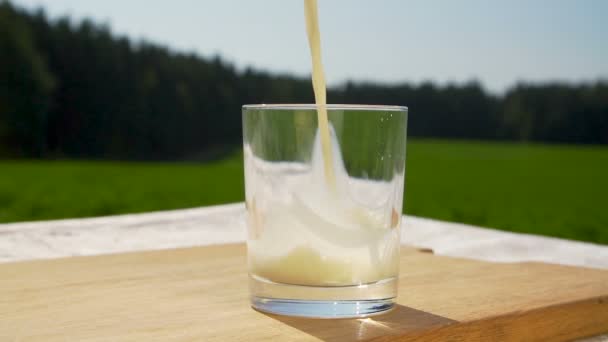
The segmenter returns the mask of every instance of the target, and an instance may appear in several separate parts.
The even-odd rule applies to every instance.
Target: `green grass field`
[[[506,230],[546,235],[608,244],[608,147],[580,147],[444,141],[410,141],[408,146],[405,212],[414,215],[467,223]],[[144,163],[39,161],[0,161],[0,222],[92,216],[190,207],[239,201],[243,200],[242,160],[239,155],[225,160],[207,164],[185,163]]]

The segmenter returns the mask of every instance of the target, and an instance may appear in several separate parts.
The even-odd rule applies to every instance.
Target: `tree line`
[[[211,157],[237,147],[241,141],[241,105],[248,103],[308,103],[314,101],[310,79],[271,73],[250,68],[239,70],[218,56],[207,58],[191,53],[179,53],[159,45],[143,41],[136,42],[112,34],[108,27],[85,20],[76,23],[68,18],[50,20],[43,11],[29,12],[2,1],[0,5],[0,158],[96,158],[146,160],[198,159]],[[387,85],[351,82],[329,90],[328,98],[331,103],[354,103],[407,105],[411,110],[408,132],[410,136],[421,137],[597,144],[608,144],[608,81],[583,84],[518,84],[500,97],[487,93],[479,83],[439,86],[432,83]]]

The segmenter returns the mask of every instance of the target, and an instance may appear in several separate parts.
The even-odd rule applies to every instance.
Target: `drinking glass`
[[[322,146],[318,123],[317,106],[308,104],[279,104],[275,105],[243,105],[244,156],[248,238],[247,243],[251,306],[258,310],[278,314],[324,318],[362,317],[383,312],[393,307],[397,291],[399,269],[400,225],[403,200],[406,148],[407,108],[398,106],[326,105],[329,127],[329,142]]]

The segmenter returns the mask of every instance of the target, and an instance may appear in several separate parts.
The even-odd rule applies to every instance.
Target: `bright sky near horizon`
[[[319,11],[325,69],[329,84],[337,84],[349,79],[391,82],[420,82],[428,80],[440,83],[478,80],[489,90],[499,92],[518,81],[539,82],[556,80],[576,82],[608,79],[608,0],[511,0],[507,1],[469,0],[450,1],[434,0],[366,0],[319,0]],[[42,6],[52,18],[68,14],[75,19],[92,18],[95,22],[108,24],[115,34],[162,44],[178,51],[195,52],[203,56],[220,55],[240,68],[251,66],[275,72],[285,72],[303,76],[309,74],[311,67],[306,35],[302,0],[185,0],[163,1],[123,0],[12,0],[16,4],[30,9]]]

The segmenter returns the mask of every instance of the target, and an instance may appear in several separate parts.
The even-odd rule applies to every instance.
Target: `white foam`
[[[346,261],[356,273],[353,277],[373,278],[372,274],[388,274],[384,272],[378,273],[378,267],[385,269],[381,265],[393,265],[399,241],[398,229],[391,228],[391,215],[395,205],[401,206],[401,202],[396,200],[394,188],[401,185],[403,176],[398,175],[390,182],[363,179],[350,177],[345,169],[339,144],[332,129],[331,142],[336,183],[333,189],[326,183],[319,136],[315,137],[310,164],[291,162],[269,162],[255,156],[250,146],[245,146],[245,169],[247,180],[247,200],[251,205],[250,224],[256,232],[249,242],[250,257],[255,259],[254,263],[280,265],[277,261],[298,249],[305,248],[314,251],[314,255],[319,254],[322,260],[328,260],[328,266],[335,267],[337,260]]]

